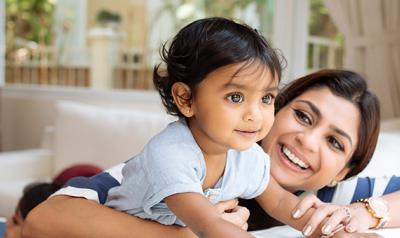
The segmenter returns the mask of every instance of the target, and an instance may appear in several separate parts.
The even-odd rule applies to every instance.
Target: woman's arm
[[[400,191],[395,192],[390,194],[388,194],[382,197],[383,198],[389,203],[389,215],[391,218],[386,227],[400,227]]]
[[[147,220],[140,219],[124,213],[113,210],[90,200],[65,196],[56,196],[49,199],[32,210],[29,214],[24,223],[23,230],[23,237],[28,238],[52,238],[56,237],[61,238],[65,237],[84,238],[100,238],[119,237],[121,238],[128,237],[132,238],[137,237],[161,237],[181,238],[197,237],[187,228],[183,228],[176,226],[166,226]]]
[[[24,223],[23,230],[23,237],[28,238],[72,237],[77,238],[83,237],[87,238],[118,237],[150,237],[178,237],[187,238],[196,237],[189,229],[176,226],[167,226],[151,221],[142,219],[120,212],[86,199],[66,196],[55,196],[44,202],[30,212]],[[230,201],[220,202],[214,206],[216,212],[225,220],[230,222],[243,230],[247,230],[247,220],[249,216],[249,210],[238,205],[238,200],[228,200]]]

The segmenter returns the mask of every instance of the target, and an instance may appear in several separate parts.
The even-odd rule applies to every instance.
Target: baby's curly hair
[[[244,24],[239,24],[232,20],[218,17],[214,17],[194,21],[179,31],[173,40],[169,48],[163,43],[160,54],[163,62],[154,67],[153,76],[153,82],[155,87],[159,92],[163,104],[169,114],[181,117],[185,117],[180,112],[175,104],[171,91],[172,85],[177,82],[182,82],[189,86],[191,92],[195,93],[195,87],[211,72],[221,67],[232,64],[245,62],[245,66],[255,62],[257,62],[271,70],[272,75],[276,75],[280,81],[282,67],[281,63],[284,58],[274,49],[270,45],[266,39],[255,30]]]

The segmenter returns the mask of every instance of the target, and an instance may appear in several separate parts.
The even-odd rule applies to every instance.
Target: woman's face
[[[355,150],[358,143],[358,132],[360,120],[360,114],[358,108],[346,99],[334,95],[327,87],[311,89],[296,98],[278,112],[276,116],[275,121],[268,135],[262,142],[263,147],[271,157],[271,174],[282,186],[292,192],[300,190],[315,190],[327,185],[334,179],[339,180],[343,179],[349,170],[346,165]]]

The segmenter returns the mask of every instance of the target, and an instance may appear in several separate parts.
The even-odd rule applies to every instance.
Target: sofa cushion
[[[60,101],[57,106],[57,112],[54,149],[54,173],[56,174],[65,168],[77,163],[88,163],[95,164],[104,168],[108,168],[114,165],[127,160],[140,152],[143,147],[153,135],[162,130],[174,118],[168,115],[164,112],[153,112],[137,110],[108,108],[67,101]]]

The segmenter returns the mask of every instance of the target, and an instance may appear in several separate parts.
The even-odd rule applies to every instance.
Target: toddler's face
[[[189,125],[197,142],[202,149],[215,152],[230,149],[245,150],[259,140],[265,137],[270,129],[274,120],[274,99],[277,94],[278,80],[270,71],[267,67],[258,63],[254,63],[241,68],[244,64],[235,64],[222,67],[212,72],[196,87],[192,102],[193,116],[188,119]]]

